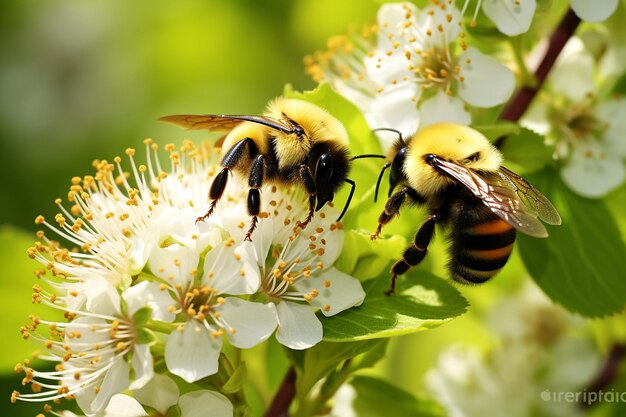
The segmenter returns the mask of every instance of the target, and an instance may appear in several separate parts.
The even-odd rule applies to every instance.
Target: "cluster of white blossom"
[[[40,239],[28,254],[46,266],[36,274],[44,283],[35,287],[34,301],[62,311],[64,320],[52,321],[34,316],[22,330],[23,335],[40,343],[43,351],[38,358],[57,363],[53,371],[37,371],[26,363],[17,365],[33,393],[13,393],[13,400],[48,401],[74,397],[86,415],[111,415],[111,409],[122,408],[133,414],[143,403],[163,412],[176,403],[185,417],[200,415],[192,398],[202,398],[202,409],[213,409],[212,415],[232,415],[233,407],[226,395],[201,389],[175,397],[165,386],[176,386],[170,376],[192,383],[219,372],[222,348],[226,341],[236,349],[251,348],[275,333],[278,341],[291,349],[306,349],[321,341],[324,332],[315,312],[330,316],[361,303],[365,296],[359,281],[332,267],[343,246],[343,226],[335,220],[339,212],[327,204],[304,230],[298,225],[306,216],[305,196],[300,191],[269,186],[263,189],[265,203],[252,242],[244,241],[244,230],[250,219],[245,210],[245,184],[234,177],[214,214],[204,222],[195,222],[208,206],[208,190],[217,168],[209,148],[197,148],[186,141],[179,150],[168,144],[170,169],[162,170],[157,145],[147,140],[147,164],[138,166],[134,160],[134,150],[129,149],[130,173],[123,170],[119,156],[114,162],[96,161],[97,175],[74,179],[68,195],[69,209],[58,199],[59,212],[52,223],[40,216],[35,221],[50,228],[57,236],[51,239],[42,230],[38,235]],[[155,362],[164,362],[167,376],[155,372]],[[132,390],[134,398],[119,393]],[[68,249],[55,238],[69,243]]]

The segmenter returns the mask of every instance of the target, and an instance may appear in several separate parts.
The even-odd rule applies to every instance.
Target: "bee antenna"
[[[343,209],[337,220],[337,222],[339,222],[346,212],[349,206],[353,196],[355,189],[355,183],[352,179],[345,178],[344,181],[345,182],[351,185],[351,189]]]
[[[403,145],[405,145],[405,141],[404,140],[401,132],[396,129],[390,128],[386,128],[382,127],[384,128],[377,128],[372,130],[372,132],[383,131],[388,131],[396,133],[398,136],[398,138]]]
[[[375,154],[361,154],[363,155],[358,155],[351,158],[350,157],[350,161],[357,160],[355,159],[370,158],[376,158],[385,159],[386,157],[385,155]]]
[[[389,162],[385,164],[382,169],[377,180],[376,187],[375,191],[374,202],[377,202],[377,198],[381,181],[383,177],[385,170],[389,168],[392,165]]]

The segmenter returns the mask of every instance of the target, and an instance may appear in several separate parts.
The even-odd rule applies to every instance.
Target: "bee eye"
[[[475,162],[480,159],[480,152],[475,152],[464,159],[462,162],[465,163]]]

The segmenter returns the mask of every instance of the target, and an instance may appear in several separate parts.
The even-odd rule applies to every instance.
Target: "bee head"
[[[404,172],[409,182],[414,189],[426,197],[438,192],[453,182],[450,178],[440,173],[434,166],[437,159],[444,160],[469,169],[481,172],[495,172],[501,167],[502,157],[499,151],[479,132],[469,127],[450,123],[439,123],[428,126],[419,131],[411,138],[408,153],[404,167]]]

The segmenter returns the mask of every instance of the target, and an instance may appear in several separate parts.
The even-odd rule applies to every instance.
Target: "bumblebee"
[[[253,218],[244,239],[249,240],[257,225],[261,204],[261,187],[269,182],[287,186],[296,184],[302,186],[308,195],[308,216],[297,224],[303,229],[312,220],[314,213],[333,200],[335,193],[344,182],[352,186],[346,204],[338,220],[344,215],[355,189],[355,183],[347,177],[349,169],[348,135],[343,125],[325,110],[313,104],[297,99],[278,98],[270,102],[264,115],[171,115],[159,119],[183,128],[213,131],[230,131],[221,140],[221,170],[213,180],[209,193],[210,205],[207,212],[196,221],[202,221],[210,217],[223,194],[232,170],[248,178],[247,212]]]
[[[448,271],[453,280],[468,284],[478,284],[489,280],[504,267],[512,251],[517,231],[536,237],[547,237],[547,230],[539,219],[556,226],[562,222],[559,214],[546,197],[521,177],[502,166],[502,155],[481,133],[469,127],[447,123],[440,123],[423,128],[405,142],[401,134],[391,149],[377,182],[375,195],[376,199],[385,170],[391,168],[389,177],[390,189],[385,207],[378,219],[378,225],[371,239],[377,239],[384,225],[390,222],[406,202],[427,206],[428,216],[417,232],[413,242],[391,269],[391,283],[387,295],[395,292],[395,279],[423,261],[437,224],[448,231],[449,251]]]

